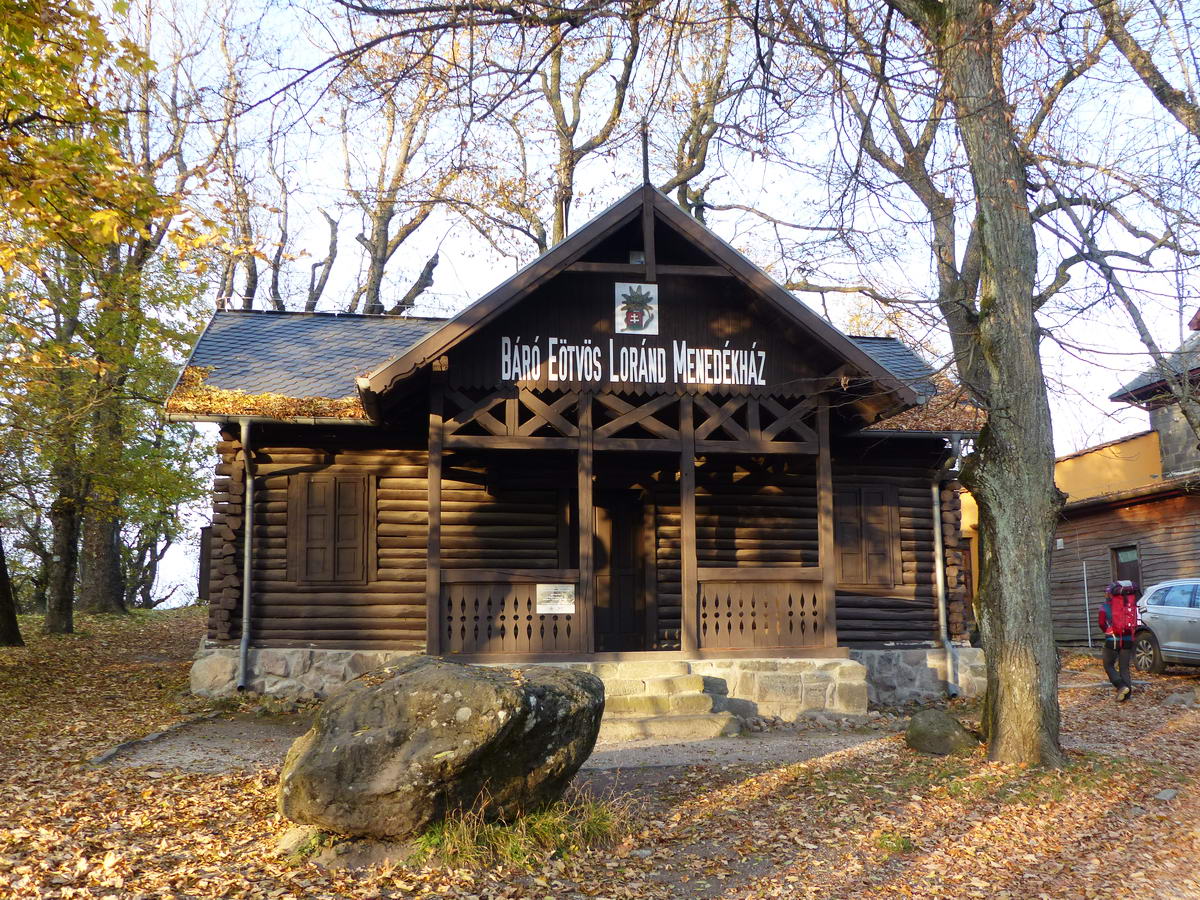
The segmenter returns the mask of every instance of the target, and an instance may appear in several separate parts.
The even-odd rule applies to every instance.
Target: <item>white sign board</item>
[[[550,614],[559,615],[575,613],[575,598],[576,586],[572,584],[536,584],[536,614]]]

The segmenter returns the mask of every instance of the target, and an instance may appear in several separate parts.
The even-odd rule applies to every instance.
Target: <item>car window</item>
[[[1151,600],[1155,605],[1172,608],[1186,608],[1191,606],[1194,585],[1187,584],[1185,585],[1173,585],[1157,592]]]

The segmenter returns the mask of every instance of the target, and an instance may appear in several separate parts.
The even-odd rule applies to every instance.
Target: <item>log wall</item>
[[[1051,557],[1051,602],[1055,637],[1058,642],[1077,644],[1087,642],[1090,622],[1094,641],[1097,608],[1103,599],[1105,586],[1115,578],[1112,560],[1112,549],[1119,546],[1138,545],[1143,588],[1169,579],[1200,576],[1200,497],[1183,495],[1077,514],[1068,513],[1056,532],[1056,538],[1063,540],[1063,550],[1053,549]],[[1084,590],[1084,563],[1087,567],[1087,591]]]
[[[284,445],[265,432],[252,454],[256,476],[253,632],[256,645],[302,645],[356,648],[423,649],[426,640],[427,456],[424,450],[387,448],[388,434],[330,434],[319,446]],[[574,453],[563,452],[511,454],[461,450],[446,455],[442,486],[442,569],[561,569],[578,565]],[[810,456],[760,458],[709,456],[697,467],[697,562],[700,567],[817,566],[815,462]],[[834,485],[885,482],[894,486],[898,505],[896,545],[902,582],[891,587],[837,590],[838,643],[851,646],[930,640],[937,638],[930,485],[933,471],[926,460],[881,454],[896,461],[889,465],[868,464],[852,456],[834,461]],[[288,559],[288,480],[299,473],[368,474],[375,507],[368,509],[369,569],[365,585],[317,585],[299,583]],[[602,454],[597,464],[597,488],[640,491],[653,507],[654,534],[648,541],[655,599],[655,649],[680,649],[682,618],[679,486],[676,461],[650,454]],[[244,529],[244,462],[233,434],[220,442],[209,553],[210,638],[232,642],[240,638],[241,542]],[[952,628],[961,633],[966,623],[956,491],[947,486],[942,493]]]
[[[923,460],[906,461],[902,456],[892,466],[834,457],[833,474],[835,488],[859,484],[884,482],[895,487],[898,510],[898,548],[902,583],[868,590],[855,586],[839,586],[836,599],[839,645],[865,647],[894,642],[928,642],[939,637],[935,589],[932,482],[936,475]],[[958,533],[957,522],[944,533]],[[891,456],[880,453],[881,460]]]
[[[423,649],[425,641],[426,452],[419,450],[400,450],[372,445],[353,433],[320,447],[275,446],[266,434],[261,445],[252,441],[252,461],[255,474],[255,506],[252,632],[256,646],[306,645],[366,649]],[[367,513],[367,536],[373,550],[365,585],[318,585],[297,583],[288,569],[288,482],[294,474],[315,473],[369,475],[373,481],[376,509]],[[221,460],[217,468],[210,574],[210,637],[219,641],[240,639],[244,479],[240,445],[227,434],[217,447]]]

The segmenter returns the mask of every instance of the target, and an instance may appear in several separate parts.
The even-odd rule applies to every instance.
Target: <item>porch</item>
[[[836,555],[828,406],[821,397],[664,395],[642,398],[600,393],[536,390],[510,385],[491,391],[472,391],[434,379],[430,394],[427,575],[428,653],[478,662],[669,660],[751,657],[841,657],[835,621]],[[473,458],[496,510],[493,515],[443,498],[443,489],[459,497],[462,460]],[[557,510],[527,510],[516,503],[534,488],[558,493]],[[462,567],[468,543],[496,559],[494,568]],[[558,544],[528,560],[536,540]]]

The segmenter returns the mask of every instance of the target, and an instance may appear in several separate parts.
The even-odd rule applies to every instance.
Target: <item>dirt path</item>
[[[599,742],[572,787],[596,796],[650,794],[691,767],[720,770],[732,767],[785,765],[816,758],[881,738],[878,734],[840,733],[784,730],[741,737],[691,742],[645,741],[623,743]],[[152,742],[136,744],[118,753],[107,764],[119,768],[143,767],[153,771],[173,770],[198,773],[220,774],[278,768],[292,743],[309,728],[309,715],[269,716],[237,714],[198,721],[174,730]]]

